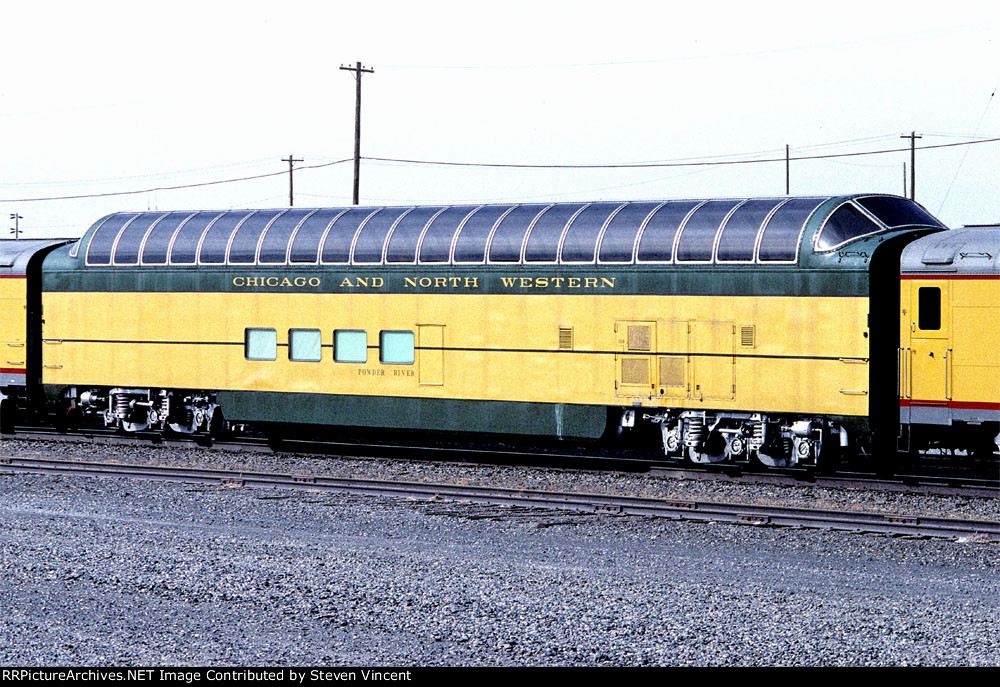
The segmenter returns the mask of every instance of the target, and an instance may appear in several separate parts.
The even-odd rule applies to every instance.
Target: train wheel
[[[716,432],[712,432],[702,446],[696,447],[688,447],[687,456],[690,461],[697,464],[711,464],[724,462],[729,459],[729,446],[726,437],[720,433]]]
[[[0,402],[0,433],[5,434],[13,434],[15,425],[15,411],[16,407],[12,399],[8,398],[3,398]]]
[[[841,457],[840,446],[828,446],[825,442],[816,460],[816,468],[818,473],[824,475],[831,475],[836,473]]]
[[[783,437],[778,441],[769,445],[761,446],[756,453],[756,460],[761,464],[767,467],[774,468],[784,468],[793,467],[798,464],[798,460],[794,453],[794,444],[791,438]]]
[[[224,440],[230,437],[231,433],[230,428],[230,424],[226,421],[220,408],[216,408],[212,414],[212,417],[209,425],[208,432],[212,440]]]
[[[984,462],[993,461],[996,457],[998,448],[992,438],[986,438],[968,449],[968,454],[973,461],[978,462]]]
[[[876,474],[882,478],[891,477],[900,472],[902,468],[911,462],[909,455],[898,450],[896,437],[893,433],[875,431],[871,444],[871,458]]]

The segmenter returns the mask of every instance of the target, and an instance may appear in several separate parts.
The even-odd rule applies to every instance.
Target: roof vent
[[[947,234],[942,238],[945,240],[940,240],[935,244],[925,250],[921,260],[924,265],[949,265],[953,263],[957,252],[961,244],[954,241],[947,240],[951,237]]]

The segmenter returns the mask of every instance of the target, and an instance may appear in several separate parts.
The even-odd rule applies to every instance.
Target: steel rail
[[[143,445],[183,448],[194,447],[273,453],[281,451],[322,455],[316,448],[344,451],[345,455],[378,457],[393,456],[403,451],[410,460],[422,454],[434,453],[428,460],[445,463],[448,455],[456,462],[488,462],[492,464],[504,461],[549,469],[581,469],[582,462],[594,466],[599,463],[603,469],[624,469],[628,471],[643,471],[657,477],[767,484],[782,486],[811,486],[823,488],[879,490],[893,492],[981,498],[1000,498],[1000,474],[996,480],[933,475],[907,474],[888,479],[864,473],[817,474],[801,469],[756,471],[739,465],[701,467],[673,465],[656,460],[619,456],[600,456],[584,453],[517,450],[513,449],[384,444],[342,441],[285,440],[272,445],[267,440],[248,438],[224,441],[207,441],[202,438],[122,435],[110,430],[87,430],[69,434],[34,428],[28,431],[4,436],[17,439],[66,442],[88,442],[109,445]]]
[[[281,488],[430,500],[466,501],[496,505],[513,505],[591,513],[661,517],[674,520],[723,522],[743,524],[796,527],[954,539],[976,538],[986,541],[1000,541],[1000,521],[972,520],[926,516],[694,500],[674,500],[657,498],[421,482],[326,477],[319,475],[299,475],[158,466],[140,466],[114,463],[71,461],[55,459],[0,457],[0,474],[29,473],[68,476],[104,477],[124,477],[150,480],[260,488]]]

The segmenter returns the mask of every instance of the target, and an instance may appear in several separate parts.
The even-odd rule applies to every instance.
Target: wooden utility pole
[[[14,234],[16,240],[18,240],[20,236],[19,220],[23,218],[19,213],[10,213],[10,219],[14,220],[15,226],[10,229],[10,233]]]
[[[354,173],[353,198],[353,204],[358,206],[359,202],[360,153],[361,101],[361,83],[362,75],[366,73],[374,74],[374,70],[369,68],[363,68],[360,61],[353,67],[342,65],[339,69],[353,72],[356,79],[356,109],[355,132]]]
[[[910,198],[915,201],[915,144],[916,140],[922,138],[921,134],[916,136],[915,131],[911,131],[911,135],[901,135],[901,138],[908,138],[911,142],[911,153],[910,172],[911,176],[910,183]]]
[[[786,195],[790,195],[790,148],[788,144],[786,144]]]
[[[288,158],[282,158],[282,162],[288,162],[289,166],[289,206],[293,207],[294,203],[293,188],[293,166],[295,162],[300,162],[305,160],[294,158],[291,153]]]

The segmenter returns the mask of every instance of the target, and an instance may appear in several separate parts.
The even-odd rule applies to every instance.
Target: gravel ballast
[[[148,444],[122,445],[7,439],[0,442],[0,455],[46,457],[110,461],[131,464],[215,468],[237,471],[287,473],[374,479],[393,479],[446,483],[660,498],[850,510],[911,516],[926,516],[1000,521],[1000,499],[900,492],[820,487],[811,484],[785,485],[734,482],[729,480],[691,479],[625,472],[459,463],[440,461],[325,456],[291,453],[275,453],[163,446]]]
[[[4,582],[0,589],[0,664],[130,664],[649,665],[998,665],[1000,640],[994,624],[1000,610],[1000,548],[996,545],[710,524],[328,494],[182,485],[115,478],[81,479],[19,475],[0,477],[0,549]],[[270,461],[276,456],[229,457],[236,461]],[[99,447],[106,456],[119,448]]]

